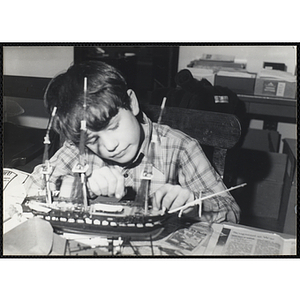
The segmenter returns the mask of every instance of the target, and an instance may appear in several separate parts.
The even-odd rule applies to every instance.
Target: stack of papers
[[[288,72],[278,70],[268,69],[262,69],[257,75],[258,78],[262,78],[275,79],[275,80],[291,82],[296,82],[296,76]]]
[[[239,71],[231,70],[221,70],[216,74],[219,76],[235,77],[244,78],[256,78],[256,73],[252,73],[245,71],[237,70]]]

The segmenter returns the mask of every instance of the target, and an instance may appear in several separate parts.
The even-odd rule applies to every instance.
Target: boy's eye
[[[107,129],[111,130],[114,130],[118,128],[119,127],[119,123],[115,123],[117,124],[114,124],[108,127],[110,128]]]
[[[88,138],[87,143],[90,144],[94,144],[98,141],[99,137],[98,136],[95,136]]]

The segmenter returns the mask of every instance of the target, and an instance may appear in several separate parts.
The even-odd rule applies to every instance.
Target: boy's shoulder
[[[63,144],[56,152],[53,156],[52,159],[58,158],[69,159],[67,158],[73,159],[73,157],[78,157],[79,153],[79,149],[78,148],[74,143],[67,140],[63,142]]]
[[[196,142],[198,141],[185,133],[177,129],[175,129],[167,125],[153,123],[153,126],[154,128],[157,132],[160,137],[163,137],[169,140],[174,142],[176,144],[182,144],[187,143],[187,144]]]

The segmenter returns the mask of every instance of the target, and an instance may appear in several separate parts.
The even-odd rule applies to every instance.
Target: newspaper
[[[18,170],[14,169],[4,168],[3,171],[3,190],[8,189],[8,186],[13,185],[13,188],[19,189],[20,184],[24,184],[29,175],[28,173]]]
[[[205,254],[214,255],[219,255],[234,256],[253,255],[258,256],[262,255],[266,256],[279,255],[296,255],[296,238],[292,236],[285,238],[277,233],[269,232],[252,228],[246,228],[238,225],[220,224],[212,224],[213,232],[206,249]]]
[[[199,255],[204,253],[207,247],[210,238],[213,232],[212,228],[208,223],[204,222],[197,222],[186,228],[182,228],[172,233],[165,238],[157,242],[159,246],[161,251],[169,255]]]
[[[3,229],[3,233],[5,233],[19,225],[26,220],[22,213],[22,209],[21,205],[26,196],[26,192],[24,186],[24,184],[28,178],[30,174],[15,169],[5,168],[3,170]]]
[[[150,241],[152,240],[138,241],[130,241],[130,243],[124,243],[120,253],[123,255],[136,255],[159,256],[179,256],[199,254],[203,254],[207,246],[207,244],[212,233],[212,227],[207,223],[199,222],[185,228],[181,228],[176,230],[165,237],[161,239]]]
[[[203,222],[195,223],[188,227],[179,229],[170,234],[166,237],[162,239],[154,241],[133,241],[128,245],[123,244],[121,251],[121,255],[137,255],[170,256],[247,256],[256,255],[254,256],[296,255],[296,239],[291,236],[284,238],[280,234],[261,230],[260,229],[244,227],[236,224],[222,223],[224,224],[210,224]]]

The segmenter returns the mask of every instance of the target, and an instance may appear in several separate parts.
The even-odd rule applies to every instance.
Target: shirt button
[[[129,176],[128,173],[124,173],[123,175],[125,179],[126,178]]]

